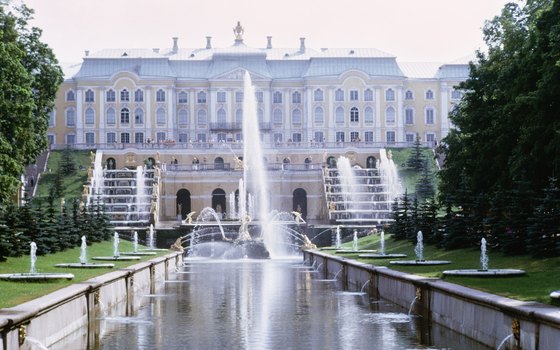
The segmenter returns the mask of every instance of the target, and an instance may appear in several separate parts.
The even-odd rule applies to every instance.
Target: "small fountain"
[[[56,280],[65,279],[70,280],[74,278],[74,274],[64,273],[38,273],[36,267],[36,262],[37,258],[36,253],[37,247],[35,242],[31,242],[30,247],[30,273],[24,273],[0,274],[0,280],[19,281],[41,281]]]
[[[150,251],[154,252],[161,251],[168,251],[168,249],[157,248],[155,242],[155,235],[154,228],[153,224],[150,224],[148,232],[146,242],[147,240],[147,248],[143,248],[138,250],[141,251]]]
[[[120,240],[119,235],[116,231],[114,234],[113,247],[113,256],[101,256],[91,258],[94,260],[115,261],[124,261],[138,260],[142,259],[138,256],[121,256],[121,255],[119,251],[119,246]]]
[[[550,298],[552,298],[554,300],[558,300],[556,301],[560,300],[560,290],[557,290],[550,293]]]
[[[489,269],[488,264],[489,258],[487,252],[487,242],[485,238],[481,238],[481,254],[480,258],[481,268],[479,269],[469,269],[449,270],[443,271],[443,275],[454,276],[496,276],[514,276],[526,274],[524,270],[516,269]]]
[[[87,263],[87,248],[86,237],[82,235],[81,239],[80,258],[79,256],[80,263],[66,263],[56,264],[55,267],[68,268],[113,268],[115,264],[109,263]]]
[[[377,251],[375,250],[367,250],[369,249],[364,250],[360,250],[358,246],[358,235],[357,230],[354,230],[352,244],[352,249],[342,249],[336,250],[336,253],[342,254],[346,254],[367,253],[373,253]]]
[[[342,245],[341,238],[340,227],[338,224],[336,227],[335,244],[335,246],[323,247],[320,248],[320,250],[342,250]]]
[[[380,233],[380,251],[379,253],[375,253],[361,254],[357,256],[360,258],[369,258],[376,259],[395,258],[399,258],[406,257],[406,254],[401,254],[397,253],[387,254],[385,252],[385,246],[384,233],[383,229]]]
[[[137,231],[133,231],[133,251],[131,252],[121,252],[120,254],[124,256],[139,256],[156,255],[156,252],[148,251],[139,251],[138,248],[138,235]]]
[[[390,261],[390,264],[397,265],[409,265],[416,266],[437,265],[450,264],[452,261],[438,260],[425,260],[423,254],[423,235],[421,231],[418,231],[417,236],[417,243],[415,248],[416,260],[410,260]]]

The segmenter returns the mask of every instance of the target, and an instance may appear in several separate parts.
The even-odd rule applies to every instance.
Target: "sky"
[[[201,48],[206,46],[206,36],[212,36],[212,44],[215,48],[232,46],[234,39],[233,29],[239,20],[244,28],[244,44],[253,47],[266,47],[266,36],[272,36],[273,48],[299,48],[301,36],[306,38],[306,46],[312,48],[374,48],[395,55],[401,62],[449,62],[473,54],[476,50],[485,48],[482,32],[484,22],[499,14],[507,0],[254,0],[13,0],[12,2],[22,1],[35,10],[35,19],[30,23],[44,30],[42,40],[52,48],[61,63],[81,62],[85,49],[94,52],[104,49],[123,48],[172,48],[172,37],[179,37],[179,47]]]

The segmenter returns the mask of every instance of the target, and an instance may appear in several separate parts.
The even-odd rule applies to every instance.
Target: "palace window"
[[[188,94],[184,91],[180,91],[178,95],[178,103],[187,103],[188,101]]]
[[[85,112],[85,124],[90,126],[94,125],[95,121],[95,113],[93,109],[91,108],[87,108]]]
[[[324,142],[324,133],[321,131],[316,131],[314,134],[314,141],[317,142]]]
[[[226,92],[224,91],[218,91],[217,94],[217,102],[220,103],[226,103]]]
[[[374,135],[372,131],[368,131],[364,132],[364,141],[368,143],[372,143],[374,140]]]
[[[222,108],[220,108],[217,112],[217,123],[220,125],[225,126],[226,122],[226,111]]]
[[[405,111],[405,124],[410,125],[414,124],[414,110],[411,108],[406,108]]]
[[[319,124],[320,125],[324,123],[324,112],[322,107],[316,107],[314,113],[314,118],[315,124]]]
[[[255,94],[257,102],[259,103],[263,103],[264,97],[264,95],[262,91],[257,91]]]
[[[144,142],[144,133],[140,132],[136,132],[134,135],[135,141],[135,143],[140,144]]]
[[[373,101],[373,91],[369,88],[364,91],[364,101],[369,102]]]
[[[340,102],[344,101],[344,91],[341,89],[337,89],[335,92],[335,101]]]
[[[338,107],[335,111],[335,122],[338,124],[344,124],[344,110],[342,107]]]
[[[120,93],[120,99],[121,101],[126,102],[130,101],[130,95],[128,90],[127,89],[123,89]]]
[[[278,143],[282,142],[283,138],[283,135],[280,133],[275,133],[273,137],[274,137],[274,141]]]
[[[243,101],[244,95],[242,91],[236,91],[235,94],[235,102],[238,103],[242,103]]]
[[[110,89],[111,90],[106,91],[106,102],[115,102],[116,98],[116,95],[114,90]]]
[[[435,118],[435,113],[433,108],[427,108],[426,111],[426,117],[425,121],[427,125],[431,125],[434,124]]]
[[[358,101],[359,97],[359,95],[358,90],[350,90],[350,101]]]
[[[259,108],[257,110],[257,118],[260,126],[261,125],[264,123],[264,113],[263,109]]]
[[[75,101],[75,93],[71,90],[67,92],[66,97],[66,101],[72,102],[70,101]]]
[[[323,101],[324,99],[324,97],[323,90],[319,89],[316,89],[314,92],[314,101],[319,102]]]
[[[134,111],[134,117],[135,125],[143,125],[144,123],[144,114],[143,109],[139,108],[136,108]]]
[[[370,107],[366,107],[364,111],[364,123],[367,124],[373,124],[374,120],[373,109]]]
[[[236,115],[235,116],[237,125],[238,123],[240,128],[241,126],[242,128],[243,116],[243,110],[242,108],[238,108],[236,111]]]
[[[345,142],[345,132],[337,131],[339,132],[336,132],[335,137],[336,135],[336,142]]]
[[[358,108],[354,107],[353,106],[350,110],[350,122],[353,123],[358,123],[359,121],[359,113]]]
[[[116,143],[116,134],[114,132],[110,132],[106,134],[106,143]]]
[[[144,100],[144,95],[142,90],[141,89],[137,89],[134,94],[134,101],[137,102],[143,102]]]
[[[74,127],[76,124],[76,116],[75,109],[73,108],[68,108],[66,111],[66,126],[69,127]]]
[[[109,125],[115,125],[116,123],[116,113],[115,109],[111,108],[108,108],[106,112],[106,124]]]
[[[199,91],[197,95],[197,103],[200,104],[205,104],[206,102],[206,93],[203,91]]]
[[[354,132],[350,132],[350,138],[352,142],[358,142],[360,141],[359,132],[358,132],[352,131]]]
[[[76,143],[76,139],[75,134],[66,134],[66,143],[69,144],[74,144]]]
[[[123,124],[129,124],[130,122],[130,116],[129,109],[127,108],[123,108],[121,109],[120,118],[120,123]]]
[[[156,93],[156,102],[165,102],[166,97],[165,95],[165,91],[163,89],[159,89]]]
[[[427,92],[426,90],[425,99],[428,100],[433,100],[434,98],[434,94],[432,90],[428,90]]]
[[[56,117],[55,119],[56,114],[54,108],[49,114],[49,127],[54,127],[56,122]]]
[[[120,134],[121,138],[120,142],[123,143],[130,143],[130,133],[124,132]]]
[[[87,145],[91,145],[95,144],[95,134],[92,132],[89,132],[85,133],[85,142]]]
[[[282,103],[282,93],[278,91],[275,91],[273,95],[273,103],[278,104]]]
[[[283,123],[283,119],[282,110],[278,108],[275,108],[273,112],[273,124],[276,126],[281,126]]]
[[[205,127],[207,123],[207,117],[206,110],[202,109],[200,109],[197,114],[197,125],[201,127]]]
[[[301,133],[293,133],[292,136],[292,141],[295,143],[301,143],[302,141],[302,137]]]
[[[301,125],[302,121],[302,117],[301,110],[297,109],[294,109],[292,112],[292,124],[297,126]]]
[[[411,90],[407,90],[405,93],[405,100],[413,100],[414,98],[413,92]]]
[[[452,90],[451,95],[451,99],[454,100],[460,100],[462,97],[462,92],[458,90]]]
[[[388,101],[394,101],[395,99],[395,91],[392,89],[390,88],[386,90],[385,95],[385,100]]]
[[[178,113],[178,125],[180,126],[184,126],[188,125],[188,111],[185,109],[180,109]]]
[[[295,104],[301,104],[301,93],[297,91],[292,94],[292,103]]]
[[[156,124],[161,126],[166,124],[166,112],[164,108],[158,108],[156,111]]]
[[[391,124],[395,123],[395,109],[392,107],[388,107],[386,110],[386,124]]]
[[[386,142],[389,144],[394,144],[396,140],[395,133],[394,131],[387,131],[386,134]]]
[[[157,132],[156,135],[156,142],[160,142],[159,143],[163,142],[167,139],[166,134],[165,132]]]
[[[94,92],[90,89],[88,89],[85,93],[85,102],[94,102]]]
[[[415,138],[415,134],[413,133],[407,133],[405,136],[405,141],[410,144],[412,144],[414,142]]]

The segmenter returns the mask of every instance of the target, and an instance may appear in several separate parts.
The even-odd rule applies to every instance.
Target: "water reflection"
[[[186,283],[167,283],[154,295],[143,298],[144,304],[130,317],[113,317],[103,321],[103,336],[98,344],[91,345],[90,349],[320,349],[489,349],[475,342],[441,327],[428,325],[419,317],[409,318],[404,309],[383,300],[371,300],[366,293],[342,291],[338,281],[316,282],[317,275],[310,270],[295,268],[301,265],[301,260],[248,260],[224,261],[199,260],[190,262],[183,272],[193,272],[174,274],[172,279]]]

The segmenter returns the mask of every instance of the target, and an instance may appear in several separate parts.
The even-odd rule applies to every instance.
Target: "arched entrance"
[[[306,220],[307,216],[307,195],[305,190],[301,188],[298,188],[293,191],[293,211],[297,211],[301,213],[304,220]]]
[[[224,162],[223,158],[220,157],[216,157],[214,160],[214,165],[216,170],[223,170],[224,168]]]
[[[115,170],[116,168],[116,162],[114,158],[107,158],[106,162],[106,166],[108,170]]]
[[[177,192],[176,197],[176,216],[181,215],[181,219],[185,219],[187,215],[191,212],[191,195],[189,191],[185,189],[181,189]]]
[[[146,163],[147,169],[153,169],[156,163],[155,159],[151,157],[148,157]]]
[[[376,167],[376,158],[373,156],[369,156],[366,161],[366,167],[370,169],[372,169]]]
[[[327,159],[327,166],[330,168],[336,168],[337,164],[336,159],[334,156],[329,156]]]
[[[224,190],[220,188],[216,189],[212,192],[212,201],[211,205],[218,215],[223,217],[226,212],[226,194]]]
[[[306,157],[304,161],[305,165],[305,169],[309,169],[310,168],[310,164],[312,163],[311,157],[307,157],[307,159]]]

